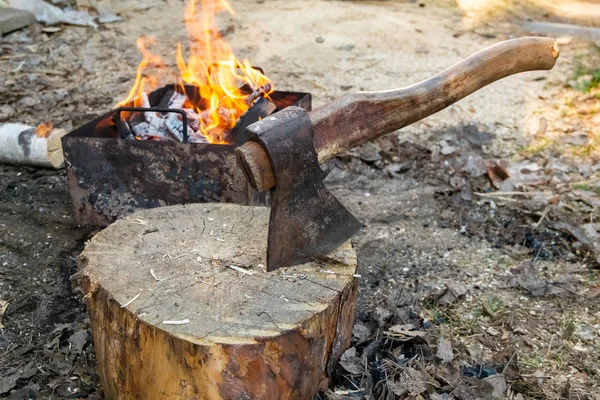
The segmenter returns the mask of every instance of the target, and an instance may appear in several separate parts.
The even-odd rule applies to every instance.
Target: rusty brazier
[[[236,161],[235,148],[245,141],[245,137],[234,145],[195,143],[182,143],[175,141],[147,141],[123,139],[118,134],[113,110],[74,130],[62,138],[69,188],[72,202],[74,219],[79,225],[106,226],[117,219],[137,210],[177,204],[212,202],[222,202],[246,205],[269,205],[268,193],[259,193],[250,186]],[[307,93],[275,91],[269,96],[277,111],[292,105],[298,106],[307,110],[311,110],[311,95]],[[168,85],[149,94],[150,103],[155,108],[169,90],[184,90],[173,85]],[[192,103],[199,101],[198,89],[192,86],[185,86],[185,91]],[[243,124],[243,118],[237,124]]]

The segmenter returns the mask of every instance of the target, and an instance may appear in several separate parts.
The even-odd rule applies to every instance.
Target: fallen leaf
[[[514,287],[520,287],[528,291],[530,295],[537,297],[546,295],[548,291],[548,283],[537,275],[537,271],[530,264],[521,268],[516,268],[510,271],[515,275],[510,281],[510,285]]]
[[[19,379],[28,379],[34,376],[38,371],[35,361],[31,361],[22,368],[14,369],[7,375],[0,378],[0,395],[5,393],[9,391],[16,386]]]
[[[440,305],[450,305],[454,303],[461,298],[467,293],[467,289],[464,285],[458,284],[448,284],[446,290],[437,298],[436,303]]]
[[[503,181],[511,177],[506,168],[504,164],[497,160],[487,160],[486,163],[487,174],[490,181],[496,188],[500,188]]]
[[[389,328],[386,332],[387,335],[393,336],[397,339],[402,340],[402,338],[409,340],[416,337],[424,337],[426,332],[421,331],[417,331],[407,330],[405,325],[394,325]]]
[[[82,330],[78,331],[71,335],[68,339],[70,346],[70,354],[81,354],[84,348],[89,341],[89,334],[87,330]]]
[[[387,319],[393,315],[393,313],[388,309],[380,306],[376,308],[375,313],[376,320],[377,320],[380,327],[384,326]]]
[[[491,394],[492,397],[502,399],[506,398],[507,385],[505,377],[501,375],[495,375],[484,379],[493,386],[494,390]]]
[[[568,222],[563,220],[550,223],[550,227],[555,230],[565,233],[569,235],[590,249],[594,249],[594,244],[588,237],[584,231],[578,227]]]
[[[412,295],[402,286],[396,286],[391,292],[388,296],[386,300],[386,304],[388,308],[393,309],[399,307],[410,305],[414,304],[414,299]]]
[[[454,357],[453,350],[451,342],[447,338],[440,338],[438,343],[436,355],[443,363],[447,363],[452,361]]]
[[[353,327],[353,331],[352,332],[354,340],[358,343],[361,343],[367,341],[371,334],[371,329],[365,325],[360,321],[356,321]]]
[[[407,394],[413,396],[419,395],[427,390],[427,377],[422,372],[410,367],[406,367],[399,375],[396,379],[388,382],[388,385],[394,394],[398,396],[402,396]]]
[[[357,352],[355,347],[351,347],[351,348],[345,351],[342,355],[340,359],[340,365],[348,372],[352,374],[357,375],[361,374],[365,372],[365,370],[360,357],[357,356]]]

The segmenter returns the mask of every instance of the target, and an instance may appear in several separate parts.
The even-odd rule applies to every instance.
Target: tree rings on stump
[[[86,295],[102,387],[108,399],[311,399],[326,382],[327,377],[350,342],[355,310],[356,284],[354,278],[357,263],[355,252],[348,242],[324,259],[283,270],[265,272],[269,208],[224,204],[196,204],[143,210],[114,223],[93,238],[81,256],[82,268],[73,278]]]

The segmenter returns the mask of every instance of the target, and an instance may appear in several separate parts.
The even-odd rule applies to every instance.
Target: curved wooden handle
[[[390,133],[440,111],[472,93],[504,77],[526,71],[552,69],[559,54],[558,46],[553,39],[547,38],[528,37],[501,42],[476,53],[433,77],[409,87],[389,91],[351,93],[343,96],[335,101],[310,113],[310,117],[314,127],[314,143],[320,163],[338,154],[344,152],[382,135]],[[274,186],[275,182],[268,158],[261,147],[254,142],[249,142],[237,150],[242,165],[252,185],[259,191],[264,191]]]

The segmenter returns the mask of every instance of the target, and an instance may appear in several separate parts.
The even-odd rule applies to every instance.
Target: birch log
[[[355,310],[356,286],[354,276],[357,264],[356,254],[348,242],[325,259],[278,271],[266,272],[265,265],[269,208],[224,204],[192,204],[143,210],[114,223],[93,238],[82,254],[82,269],[72,278],[85,294],[89,312],[100,378],[107,399],[196,399],[211,400],[248,399],[259,400],[312,399],[319,389],[327,386],[327,378],[350,342]]]
[[[58,129],[54,129],[45,137],[40,137],[36,135],[36,128],[27,125],[15,123],[0,123],[0,163],[36,166],[50,168],[61,168],[64,164],[64,159],[61,141],[62,136],[66,134],[65,130]]]

